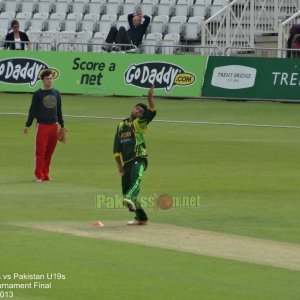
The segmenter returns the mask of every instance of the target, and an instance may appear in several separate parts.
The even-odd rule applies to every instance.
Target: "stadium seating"
[[[167,15],[159,15],[154,17],[152,22],[150,24],[150,28],[151,32],[158,32],[163,34],[166,33],[167,29],[167,24],[169,21],[169,16]]]
[[[52,0],[39,0],[37,3],[37,12],[45,12],[51,14],[53,12],[54,8],[54,1]]]
[[[155,8],[156,6],[152,0],[143,0],[143,2],[142,3],[138,5],[138,9],[144,13],[146,15],[151,16],[155,14]]]
[[[103,14],[99,22],[98,23],[98,27],[97,31],[109,32],[109,31],[111,27],[117,20],[117,15],[115,14]]]
[[[70,13],[67,15],[67,19],[65,19],[64,24],[64,30],[67,31],[79,31],[79,27],[81,23],[83,17],[81,13]]]
[[[5,11],[7,12],[2,12],[0,15],[0,28],[7,31],[11,29],[11,22],[14,18],[15,17],[15,13],[10,11]]]
[[[157,15],[167,15],[171,16],[173,15],[173,11],[174,7],[171,1],[161,1],[157,6]]]
[[[89,49],[89,44],[93,34],[91,31],[83,30],[85,31],[77,32],[74,39],[74,44],[73,51],[83,52],[87,52]]]
[[[34,41],[42,40],[46,43],[51,44],[51,50],[66,36],[69,41],[72,31],[76,33],[72,40],[74,41],[85,33],[88,36],[95,33],[91,40],[99,41],[103,37],[96,34],[103,32],[107,33],[112,25],[121,26],[128,28],[128,24],[127,15],[136,11],[142,11],[143,14],[147,14],[153,19],[148,27],[147,34],[153,33],[155,35],[145,36],[144,40],[149,46],[151,40],[159,45],[143,48],[148,53],[158,53],[161,49],[158,42],[160,35],[163,37],[168,34],[174,33],[179,34],[180,40],[200,42],[200,34],[202,21],[209,16],[209,12],[214,13],[214,11],[223,7],[226,0],[117,0],[0,0],[0,28],[7,32],[10,28],[10,23],[13,18],[17,18],[20,24],[21,30],[28,31],[31,35]],[[90,47],[82,47],[88,51],[101,51],[101,50]],[[49,45],[38,47],[44,51],[49,48]],[[59,32],[67,32],[61,36]],[[166,43],[170,43],[167,35]],[[78,32],[82,32],[80,36]]]
[[[19,11],[20,3],[18,0],[7,0],[3,2],[4,7],[3,11],[8,12],[17,12]]]
[[[63,13],[56,12],[51,14],[49,19],[46,22],[48,31],[49,30],[61,30],[62,26],[63,26],[63,22],[65,19],[65,14]]]
[[[20,11],[23,12],[29,12],[33,14],[36,10],[36,0],[24,0],[19,4],[21,4]]]
[[[45,29],[46,25],[46,20],[48,19],[49,15],[48,13],[44,12],[39,12],[34,14],[32,19],[30,21],[30,26],[29,28],[33,30],[37,30],[41,31]]]
[[[159,49],[158,44],[159,46],[163,36],[162,33],[158,32],[155,33],[148,33],[145,39],[143,40],[142,47],[143,52],[147,54],[154,54],[159,52]]]
[[[57,33],[56,40],[56,50],[59,51],[68,51],[66,52],[74,51],[74,46],[76,34],[77,33],[73,30],[65,30],[67,31],[62,31]]]
[[[106,4],[105,5],[105,13],[108,14],[114,14],[118,15],[120,13],[121,5],[121,1],[123,0],[108,0]]]
[[[6,35],[8,31],[5,29],[0,29],[0,47],[3,47],[4,42]]]
[[[92,51],[95,52],[103,52],[102,47],[105,43],[105,40],[108,34],[108,32],[96,32],[91,40],[92,46]]]
[[[180,41],[180,35],[177,33],[168,33],[170,34],[166,34],[164,38],[161,42],[162,49],[161,50],[162,54],[168,54],[166,55],[174,54],[174,52],[178,50],[175,45],[179,45]]]
[[[122,9],[121,13],[125,15],[127,15],[131,13],[135,12],[138,6],[139,4],[140,6],[141,0],[125,0],[125,1],[122,5]]]
[[[56,0],[56,2],[54,4],[55,8],[55,12],[65,13],[66,15],[70,12],[71,6],[71,0]]]
[[[87,11],[90,13],[94,13],[103,14],[105,7],[106,0],[91,0],[91,1],[87,3]]]
[[[126,14],[122,15],[121,14],[116,22],[117,29],[118,27],[119,29],[121,25],[122,26],[126,28],[127,29],[129,28],[128,17],[128,15]]]
[[[18,20],[19,24],[19,28],[21,31],[25,31],[27,30],[30,23],[29,20],[31,19],[32,15],[32,13],[30,12],[19,12],[18,14],[17,12],[16,19]]]
[[[174,7],[174,15],[177,16],[189,16],[190,14],[190,9],[191,9],[190,5],[187,0],[178,0],[176,5]]]
[[[187,22],[184,24],[185,28],[183,36],[183,39],[187,41],[192,41],[199,40],[200,38],[201,26],[204,21],[203,17],[199,16],[193,16],[189,18],[188,22]]]
[[[191,11],[192,9],[192,16],[199,16],[205,18],[207,16],[208,6],[206,4],[200,3],[196,3],[192,6]]]
[[[42,31],[37,29],[32,29],[31,27],[28,31],[27,29],[27,34],[31,42],[32,48],[32,50],[36,51],[39,50],[39,47],[41,40]]]
[[[85,0],[72,0],[75,1],[71,3],[70,8],[71,12],[74,13],[81,13],[83,16],[86,12],[88,7],[87,6],[87,2],[89,1]]]
[[[41,51],[48,51],[55,50],[56,48],[56,40],[59,32],[56,30],[47,30],[49,31],[45,31],[41,32],[40,41],[39,40],[38,50]]]
[[[81,22],[81,26],[82,30],[85,30],[93,32],[96,30],[96,25],[97,27],[98,22],[100,19],[100,14],[98,13],[86,13],[82,21]]]
[[[173,16],[168,24],[168,33],[178,33],[179,35],[183,35],[184,33],[184,25],[187,21],[187,17],[185,16]]]

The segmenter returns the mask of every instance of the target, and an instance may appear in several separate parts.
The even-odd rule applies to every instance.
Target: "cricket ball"
[[[171,196],[167,194],[164,194],[160,195],[157,199],[157,206],[162,210],[166,210],[170,209],[173,205],[173,200]]]

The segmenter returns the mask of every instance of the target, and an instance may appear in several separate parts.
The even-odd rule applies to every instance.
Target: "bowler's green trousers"
[[[138,199],[138,193],[139,195],[141,181],[143,174],[147,167],[147,158],[143,157],[138,157],[124,164],[123,167],[125,174],[122,178],[122,192],[125,198],[130,199],[133,201],[136,207],[136,215],[135,220],[141,221],[148,220],[147,216]]]

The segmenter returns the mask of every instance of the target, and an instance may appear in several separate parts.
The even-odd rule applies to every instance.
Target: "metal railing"
[[[255,48],[245,47],[227,47],[224,51],[224,56],[232,56],[253,57],[262,57],[285,58],[286,56],[287,51],[291,51],[291,49],[283,48],[259,48],[253,47]],[[297,49],[293,51],[297,52]]]
[[[287,46],[287,41],[289,37],[289,32],[292,26],[292,25],[300,23],[300,11],[299,11],[283,22],[281,23],[279,23],[278,42],[278,48],[282,48]]]
[[[255,35],[270,34],[275,34],[280,32],[280,20],[285,19],[300,9],[300,0],[235,0],[227,4],[223,9],[222,9],[205,21],[202,26],[201,41],[203,46],[208,45],[218,46],[222,49],[233,46],[234,47],[247,47],[254,48],[254,41]],[[279,48],[287,47],[281,43]]]
[[[49,42],[30,42],[30,48],[25,49],[28,51],[49,51],[82,52],[107,52],[140,53],[146,54],[183,55],[196,55],[219,56],[229,56],[252,57],[272,57],[285,58],[288,51],[292,52],[294,57],[299,57],[300,50],[290,49],[282,47],[283,48],[267,48],[230,46],[223,49],[217,46],[187,45],[178,44],[168,45],[162,45],[158,43],[144,45],[142,44],[138,49],[135,45],[129,44],[116,44],[113,46],[118,46],[119,50],[112,48],[110,52],[103,49],[109,45],[105,43],[75,43],[63,42],[59,43],[53,47],[53,44]],[[27,44],[29,42],[21,42]],[[123,46],[123,50],[119,49]]]

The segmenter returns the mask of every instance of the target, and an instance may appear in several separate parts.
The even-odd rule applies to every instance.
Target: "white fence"
[[[294,15],[283,22],[279,24],[278,43],[278,48],[283,48],[287,47],[287,41],[289,37],[289,32],[292,25],[296,24],[300,24],[300,11],[294,14]]]
[[[235,0],[227,4],[227,5],[222,9],[205,21],[202,26],[201,40],[202,46],[217,46],[223,49],[230,47],[255,48],[255,35],[272,34],[278,34],[281,20],[285,20],[299,10],[300,6],[300,0]],[[280,48],[284,48],[281,44]]]

